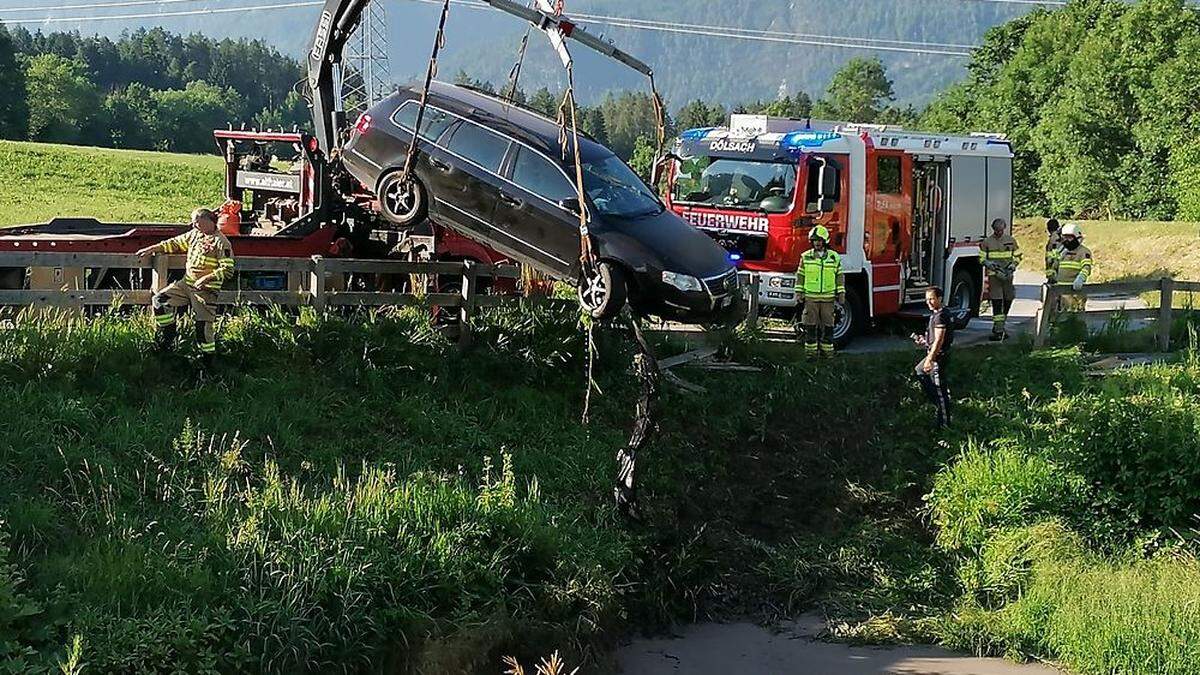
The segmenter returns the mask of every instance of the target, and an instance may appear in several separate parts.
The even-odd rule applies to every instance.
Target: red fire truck
[[[954,136],[913,132],[896,127],[733,115],[727,127],[685,130],[665,163],[670,207],[723,244],[741,269],[760,274],[760,306],[789,310],[798,306],[793,277],[813,225],[829,228],[832,247],[842,254],[847,280],[847,301],[839,306],[835,340],[842,345],[866,328],[873,318],[922,307],[924,290],[931,285],[941,286],[960,325],[978,313],[982,284],[977,246],[994,218],[1012,224],[1012,149],[1005,137],[989,134]]]

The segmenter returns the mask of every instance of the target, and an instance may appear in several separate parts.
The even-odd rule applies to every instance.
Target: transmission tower
[[[392,87],[390,73],[387,22],[387,17],[384,3],[375,2],[368,5],[362,15],[358,27],[347,45],[348,50],[343,87],[343,99],[348,113],[360,113],[390,93]]]

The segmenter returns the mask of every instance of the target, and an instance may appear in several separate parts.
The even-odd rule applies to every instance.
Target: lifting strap
[[[413,138],[407,150],[404,164],[401,173],[401,184],[410,184],[413,179],[413,171],[417,149],[427,105],[429,89],[433,80],[436,76],[438,67],[438,57],[445,44],[445,28],[449,12],[450,0],[443,0],[439,23],[427,69],[419,103],[413,131]]]

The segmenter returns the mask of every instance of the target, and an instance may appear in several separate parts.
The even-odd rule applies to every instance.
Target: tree
[[[657,122],[655,118],[653,104],[648,94],[641,92],[624,92],[618,95],[610,95],[600,104],[609,141],[608,146],[615,154],[626,159],[631,159],[638,137],[654,138],[657,132]]]
[[[813,104],[810,97],[801,91],[793,96],[785,96],[763,106],[759,112],[768,116],[795,119],[805,119],[812,115]]]
[[[289,130],[295,127],[306,129],[311,129],[311,112],[305,100],[297,93],[293,91],[288,94],[281,105],[270,108],[265,108],[254,117],[254,125],[260,129],[280,129]]]
[[[212,130],[226,125],[230,120],[235,118],[243,103],[238,93],[230,87],[221,88],[202,81],[190,82],[183,90],[155,91],[153,96],[158,113],[156,135],[159,149],[182,152],[205,152],[213,149]]]
[[[816,117],[866,123],[874,122],[883,110],[885,105],[896,99],[892,82],[887,76],[883,63],[877,58],[852,58],[833,77],[827,89],[825,97],[818,101],[813,110]]]
[[[156,144],[156,138],[154,134],[158,113],[152,91],[139,83],[133,83],[126,88],[109,94],[105,99],[103,105],[103,125],[108,132],[107,145],[120,148],[152,149]]]
[[[723,125],[726,121],[726,113],[722,105],[714,103],[710,105],[699,99],[695,99],[681,108],[676,115],[677,125],[679,130],[713,127]]]
[[[0,99],[0,138],[15,139],[25,138],[27,131],[28,105],[25,77],[25,73],[16,60],[13,43],[7,30],[0,24],[0,92],[6,92]]]
[[[655,140],[648,136],[639,136],[635,141],[629,162],[631,167],[643,180],[649,182],[653,170],[653,166],[656,159],[655,152]]]
[[[599,143],[607,146],[608,142],[608,136],[603,113],[599,107],[584,107],[579,110],[578,117],[580,128],[588,134]]]
[[[87,77],[84,64],[53,54],[42,54],[31,59],[26,72],[29,113],[29,137],[36,140],[65,143],[77,143],[86,139],[93,128],[94,117],[99,106],[99,92]]]
[[[454,83],[463,86],[475,89],[491,94],[497,93],[491,82],[474,78],[469,75],[465,70],[460,69],[455,78]]]
[[[558,108],[559,102],[546,87],[540,87],[529,100],[528,107],[533,110],[550,117],[556,117]]]

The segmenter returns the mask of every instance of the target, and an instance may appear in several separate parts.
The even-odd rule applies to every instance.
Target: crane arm
[[[311,107],[315,137],[324,156],[328,157],[340,144],[339,134],[345,122],[340,100],[341,67],[345,45],[356,28],[366,7],[371,0],[326,0],[314,33],[307,59],[308,83],[312,93]],[[485,0],[491,7],[529,22],[552,36],[557,35],[575,40],[580,44],[617,61],[649,77],[653,77],[653,71],[647,64],[587,31],[565,16],[559,16],[541,9],[528,7],[509,0]]]

